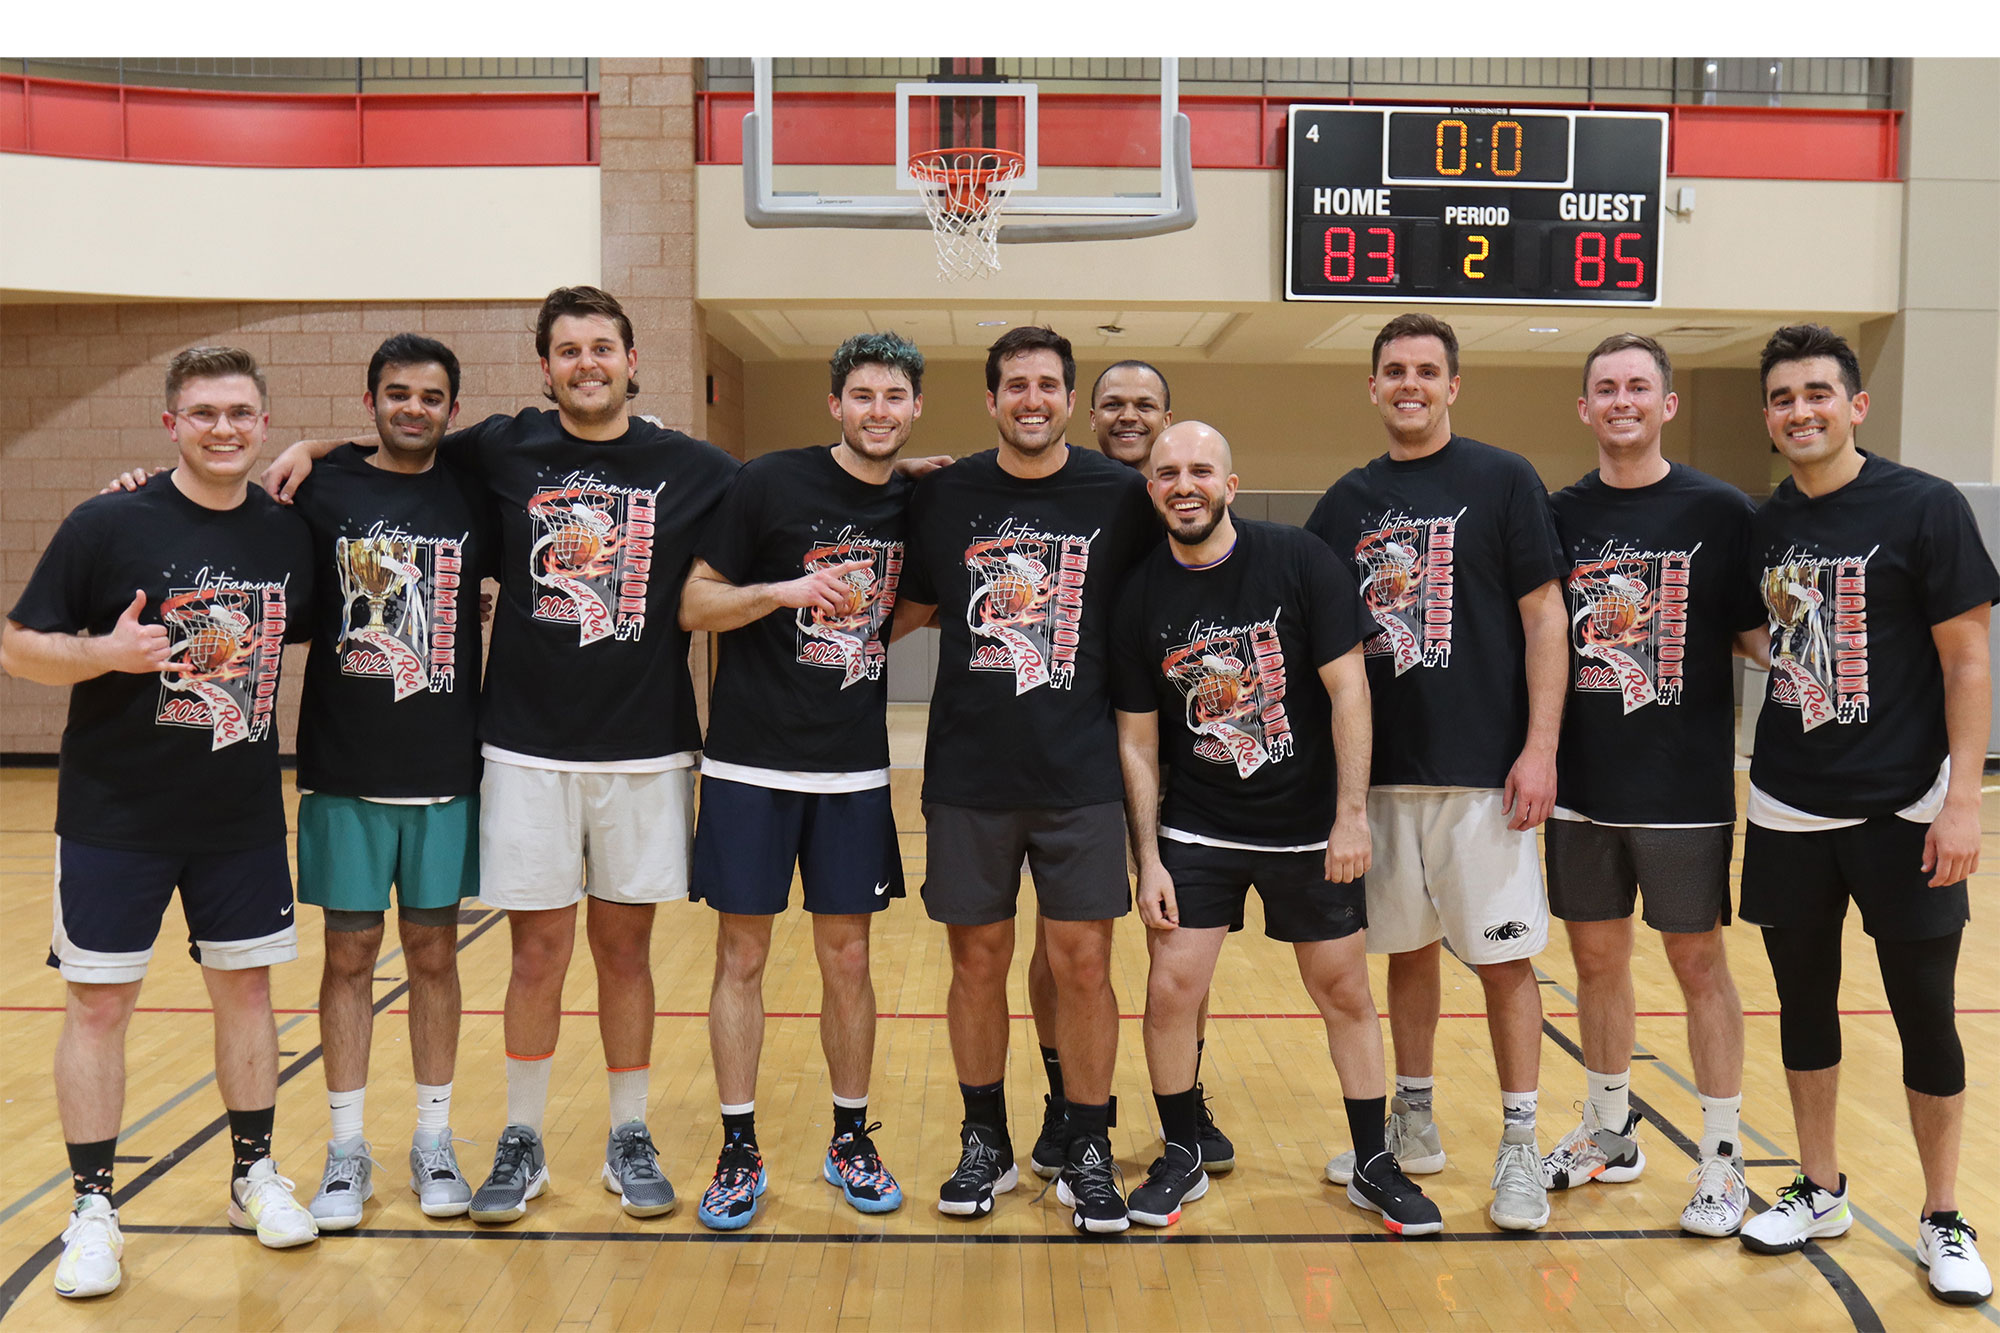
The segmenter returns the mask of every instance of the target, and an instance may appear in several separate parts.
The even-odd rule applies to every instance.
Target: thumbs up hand
[[[143,624],[139,618],[146,604],[146,594],[140,589],[130,604],[120,615],[112,631],[101,640],[106,669],[139,674],[158,672],[167,666],[170,650],[168,630],[161,624]]]

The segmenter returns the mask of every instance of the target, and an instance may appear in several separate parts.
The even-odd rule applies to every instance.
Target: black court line
[[[135,1179],[113,1194],[113,1206],[121,1208],[228,1127],[227,1114],[216,1118],[159,1158]],[[63,1243],[59,1234],[24,1261],[4,1282],[0,1282],[0,1320],[4,1320],[25,1290],[44,1268],[60,1256]],[[280,1071],[277,1082],[280,1087],[322,1059],[323,1047],[317,1044]],[[455,951],[460,953],[505,918],[505,912],[494,909],[485,921],[460,938]],[[407,980],[383,995],[371,1008],[376,1016],[409,991]],[[121,1231],[148,1235],[175,1229],[120,1225]],[[218,1230],[236,1234],[236,1228],[224,1227]]]

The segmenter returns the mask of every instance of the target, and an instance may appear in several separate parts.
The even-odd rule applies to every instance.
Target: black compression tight
[[[1875,940],[1881,977],[1902,1047],[1904,1083],[1911,1091],[1947,1098],[1965,1090],[1965,1060],[1955,1021],[1955,970],[1963,931],[1923,941]],[[1830,1068],[1840,1063],[1842,1050],[1838,1009],[1842,923],[1837,920],[1809,927],[1764,928],[1762,932],[1780,1000],[1781,1044],[1785,1068],[1802,1072]]]

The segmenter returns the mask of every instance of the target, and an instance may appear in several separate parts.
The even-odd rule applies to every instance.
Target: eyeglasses
[[[199,405],[190,409],[176,410],[172,413],[202,431],[212,430],[226,417],[233,430],[246,431],[254,428],[262,418],[263,414],[260,410],[245,406],[238,406],[225,410],[206,405]]]

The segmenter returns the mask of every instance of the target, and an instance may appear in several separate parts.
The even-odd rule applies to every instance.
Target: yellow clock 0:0
[[[1443,176],[1462,176],[1467,168],[1470,133],[1466,121],[1447,117],[1438,121],[1435,130],[1435,169]],[[1515,120],[1499,120],[1493,124],[1489,164],[1494,177],[1513,178],[1522,172],[1524,132],[1522,125]],[[1502,130],[1512,130],[1511,165],[1502,167],[1502,148],[1499,142]],[[1457,135],[1456,147],[1448,150],[1446,142],[1447,129],[1455,130]],[[1456,166],[1447,166],[1447,151],[1456,152]]]

